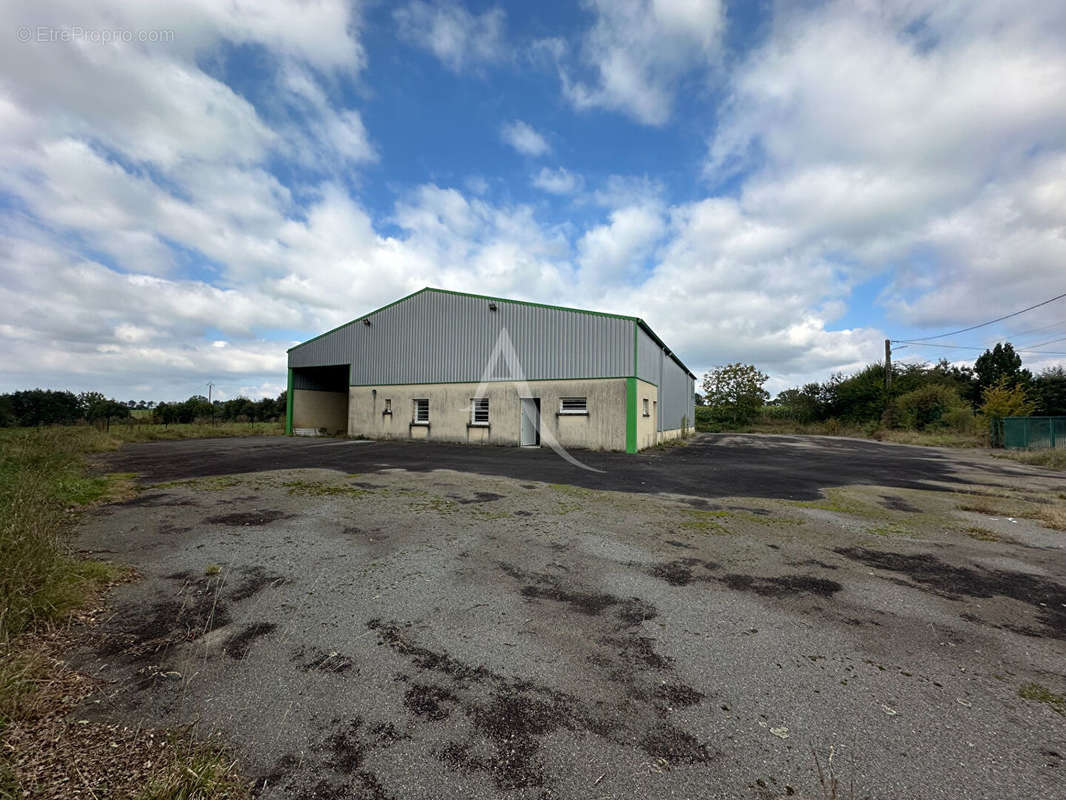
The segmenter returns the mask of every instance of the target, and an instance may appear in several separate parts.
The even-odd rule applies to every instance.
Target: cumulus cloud
[[[527,156],[536,157],[547,154],[552,149],[545,138],[526,122],[519,120],[513,120],[501,126],[501,137],[504,142],[520,153]]]
[[[898,323],[940,327],[989,318],[1054,293],[1066,253],[1066,66],[1066,10],[1033,2],[1020,13],[992,4],[882,3],[876,11],[852,3],[779,10],[762,43],[720,75],[725,100],[708,135],[703,187],[678,200],[656,175],[612,175],[545,167],[526,177],[569,211],[561,222],[542,212],[550,197],[493,191],[481,175],[467,180],[465,190],[425,178],[399,187],[391,211],[372,213],[352,182],[335,173],[388,158],[338,85],[366,69],[359,14],[346,3],[311,3],[299,17],[285,4],[268,4],[260,15],[206,1],[179,15],[163,3],[113,4],[113,19],[131,26],[185,26],[173,45],[0,49],[0,191],[12,200],[0,230],[0,304],[10,310],[0,325],[2,390],[38,383],[153,397],[185,397],[211,376],[235,392],[274,394],[283,388],[284,351],[294,337],[327,329],[427,284],[637,314],[645,318],[695,371],[734,360],[754,361],[774,376],[774,389],[877,359],[884,330],[840,326],[856,286],[877,275],[885,285],[877,302]],[[704,78],[717,62],[723,15],[717,3],[590,3],[593,20],[573,65],[560,43],[540,49],[562,62],[570,98],[577,106],[617,109],[654,125],[670,119],[680,85]],[[438,31],[423,44],[454,70],[494,60],[456,30],[503,30],[502,14],[414,3],[395,19],[407,36]],[[241,95],[203,67],[229,41],[269,51],[268,100]],[[500,134],[518,152],[536,158],[552,151],[544,134],[515,119]],[[1036,316],[1029,342],[1054,339],[1054,316]],[[296,164],[301,180],[278,179]],[[316,41],[308,18],[323,26]]]
[[[584,182],[581,176],[573,173],[561,167],[554,169],[544,167],[533,176],[532,183],[536,188],[548,193],[558,195],[570,195],[580,190]]]
[[[404,39],[430,52],[451,70],[459,72],[471,67],[479,67],[492,62],[503,60],[505,56],[505,14],[500,8],[493,8],[475,16],[458,3],[444,2],[433,5],[417,0],[393,11],[399,35]]]
[[[582,38],[580,59],[589,77],[564,65],[560,72],[566,97],[578,108],[602,108],[624,112],[644,124],[663,125],[671,116],[679,83],[693,72],[705,72],[717,59],[724,22],[724,10],[720,0],[587,0],[586,7],[594,14],[595,22]],[[556,43],[555,54],[562,53]]]

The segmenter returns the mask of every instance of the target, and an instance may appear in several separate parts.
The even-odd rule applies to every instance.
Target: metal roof
[[[424,288],[374,310],[361,315],[328,331],[290,348],[290,352],[329,335],[353,323],[371,316],[426,292],[431,292],[541,308],[633,321],[662,348],[664,352],[692,378],[697,378],[651,328],[643,319],[633,316],[526,301],[429,287]]]

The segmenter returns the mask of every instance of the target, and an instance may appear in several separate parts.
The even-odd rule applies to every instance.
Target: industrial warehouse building
[[[343,434],[378,439],[421,439],[473,443],[533,446],[554,441],[565,447],[635,451],[681,435],[693,426],[695,377],[640,318],[426,288],[290,349],[287,432]]]

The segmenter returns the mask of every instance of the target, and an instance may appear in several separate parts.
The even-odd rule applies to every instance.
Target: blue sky
[[[805,3],[633,0],[538,4],[477,2],[137,3],[1,2],[9,44],[0,50],[0,287],[1,391],[30,386],[100,390],[123,398],[182,399],[212,380],[222,396],[275,394],[283,388],[286,347],[426,285],[643,316],[697,374],[730,360],[754,362],[771,375],[771,390],[853,369],[882,356],[884,339],[936,334],[1013,311],[1064,291],[1066,268],[1066,9],[1046,3],[896,1]],[[1066,302],[943,343],[980,348],[1009,337],[1022,347],[1066,335]],[[969,359],[978,352],[913,347],[898,357]],[[1031,369],[1064,362],[1059,355],[1033,353],[1026,360]]]

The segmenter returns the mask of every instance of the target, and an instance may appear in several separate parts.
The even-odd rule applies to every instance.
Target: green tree
[[[758,414],[769,395],[762,387],[769,378],[754,366],[737,362],[718,367],[704,376],[702,387],[707,405],[711,407],[716,417],[721,420],[727,420],[734,425],[751,422]]]
[[[1044,416],[1066,416],[1066,368],[1059,366],[1046,368],[1031,383],[1031,396],[1036,406],[1034,413]]]
[[[1002,442],[1002,421],[1008,417],[1023,417],[1032,414],[1035,404],[1027,398],[1025,387],[1019,384],[1011,385],[1008,378],[1004,377],[995,385],[984,390],[982,396],[981,417],[989,426],[991,442],[993,446],[999,446]]]
[[[960,429],[973,428],[972,412],[969,405],[965,403],[954,386],[937,383],[928,383],[898,397],[895,402],[895,412],[899,425],[905,428],[917,430],[924,430],[928,428],[949,427]]]
[[[1008,343],[997,343],[994,348],[987,350],[975,360],[974,369],[978,392],[983,404],[984,400],[983,392],[987,389],[996,386],[1005,381],[1009,386],[1024,385],[1029,383],[1032,378],[1030,371],[1021,369],[1022,359],[1015,351],[1012,345]]]

